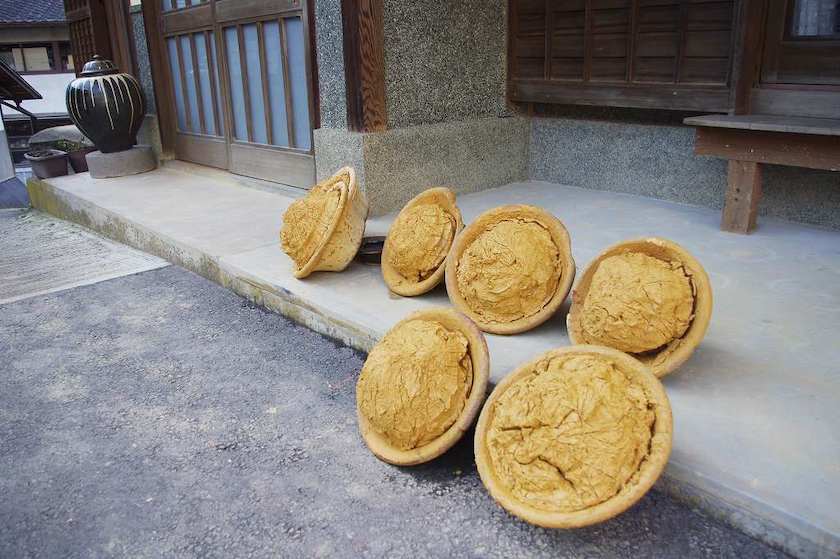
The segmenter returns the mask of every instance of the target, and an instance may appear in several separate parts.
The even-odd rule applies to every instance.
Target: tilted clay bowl
[[[446,285],[449,297],[454,306],[474,321],[483,331],[498,334],[515,334],[534,328],[547,320],[556,312],[567,296],[575,277],[575,264],[572,257],[569,234],[561,222],[549,212],[537,207],[525,205],[508,205],[486,211],[464,229],[455,240],[446,262]]]
[[[450,308],[433,308],[412,313],[394,326],[370,352],[357,382],[357,416],[362,437],[375,456],[388,463],[404,466],[420,464],[438,457],[454,445],[472,425],[485,398],[489,373],[489,354],[483,335],[468,318]],[[449,402],[448,406],[441,406],[440,402]]]
[[[361,244],[368,212],[368,204],[364,193],[358,188],[354,170],[350,167],[344,167],[331,177],[313,186],[307,196],[294,202],[286,211],[281,236],[283,250],[292,258],[294,265],[293,275],[297,278],[303,278],[316,271],[342,271],[348,266],[358,251]],[[322,206],[329,209],[329,215],[317,214],[322,208],[311,203],[321,196],[331,196],[330,204]],[[290,247],[304,241],[307,247],[298,254]],[[311,220],[305,228],[300,220]],[[301,239],[300,231],[305,230],[305,238]]]
[[[435,187],[422,192],[406,204],[390,227],[382,252],[381,267],[384,281],[392,292],[404,296],[415,296],[428,292],[439,284],[444,278],[446,257],[456,236],[464,228],[460,211],[457,206],[455,194],[447,187]],[[409,273],[404,273],[401,269],[412,268]]]
[[[669,401],[661,383],[644,364],[624,353],[607,347],[582,345],[554,349],[519,367],[496,386],[484,406],[477,424],[475,436],[475,456],[479,475],[494,500],[509,512],[526,521],[547,528],[576,528],[602,522],[628,509],[648,491],[661,474],[668,460],[672,444],[672,417]]]
[[[573,290],[571,308],[567,318],[567,329],[572,344],[590,343],[610,346],[629,353],[650,367],[656,376],[661,377],[673,371],[686,361],[704,337],[711,317],[713,302],[711,286],[707,273],[694,257],[674,242],[660,238],[647,238],[621,242],[606,249],[589,264]],[[659,270],[645,277],[630,270],[635,262],[653,263]],[[653,340],[653,344],[664,342],[658,347],[629,347],[638,343],[633,337],[639,340]],[[611,301],[601,303],[595,299],[586,303],[591,292],[595,298],[603,296]],[[673,294],[674,290],[683,292],[683,303]],[[661,332],[672,332],[673,339],[669,339]],[[606,266],[598,278],[596,274],[602,265]],[[625,343],[617,336],[631,336]],[[684,285],[674,284],[675,278]],[[591,288],[596,279],[596,289]],[[665,292],[666,284],[671,287]]]

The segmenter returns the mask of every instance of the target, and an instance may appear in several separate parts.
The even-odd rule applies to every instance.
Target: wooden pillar
[[[758,205],[761,195],[761,164],[756,162],[731,160],[728,163],[728,182],[721,224],[722,230],[738,233],[748,233],[755,228],[756,222]]]
[[[130,8],[128,0],[112,0],[104,3],[105,15],[111,49],[111,60],[123,71],[137,76],[137,67]]]
[[[348,128],[355,131],[363,132],[384,131],[387,127],[387,114],[385,96],[384,64],[383,13],[383,0],[342,0],[342,16],[345,77],[347,96],[347,112]]]
[[[81,72],[84,64],[92,59],[94,53],[113,60],[113,52],[110,40],[108,18],[103,0],[64,0],[65,12],[70,35],[71,51],[74,57],[75,71],[77,75]]]
[[[162,34],[161,1],[143,0],[142,6],[144,25],[147,41],[149,60],[154,90],[159,130],[161,142],[162,158],[167,159],[174,158],[175,146],[175,111],[169,73],[166,66],[169,60]],[[210,51],[208,44],[208,57]]]

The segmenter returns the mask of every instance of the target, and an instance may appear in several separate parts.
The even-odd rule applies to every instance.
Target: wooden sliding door
[[[314,161],[312,150],[313,104],[307,11],[301,0],[162,0],[162,35],[167,52],[171,92],[170,102],[174,104],[175,152],[179,159],[226,169],[235,173],[306,188],[314,182]]]

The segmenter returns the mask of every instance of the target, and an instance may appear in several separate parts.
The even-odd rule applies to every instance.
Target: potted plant
[[[31,164],[33,173],[39,178],[46,178],[67,175],[68,171],[67,165],[68,161],[68,154],[60,150],[48,148],[49,149],[35,149],[23,155]]]
[[[86,155],[96,149],[95,147],[74,141],[61,139],[56,142],[56,148],[63,151],[67,152],[71,166],[76,173],[87,172],[88,168],[86,159]]]

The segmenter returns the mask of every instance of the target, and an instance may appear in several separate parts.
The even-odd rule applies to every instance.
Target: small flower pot
[[[80,150],[74,151],[68,153],[70,164],[76,173],[88,172],[88,166],[86,158],[87,154],[95,151],[96,147],[88,147]]]
[[[40,179],[68,175],[68,153],[55,149],[45,149],[25,153],[24,157],[31,163],[33,174]]]

